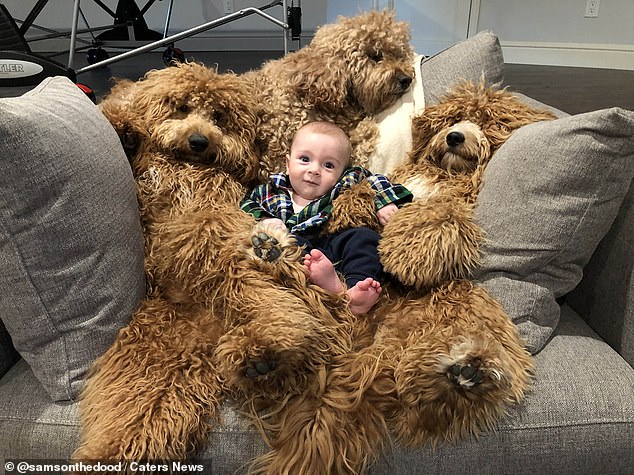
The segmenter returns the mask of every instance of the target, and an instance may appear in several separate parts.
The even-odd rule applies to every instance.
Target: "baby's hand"
[[[393,216],[398,210],[398,207],[394,203],[390,203],[377,211],[377,217],[381,225],[385,226]]]
[[[267,218],[261,221],[261,223],[266,225],[285,230],[287,229],[286,226],[282,220],[278,218]]]

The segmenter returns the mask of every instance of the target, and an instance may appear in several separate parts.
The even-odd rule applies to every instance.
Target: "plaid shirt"
[[[341,192],[366,179],[376,193],[375,204],[377,210],[391,203],[399,205],[409,202],[413,197],[410,191],[401,185],[394,185],[383,175],[373,174],[368,170],[361,167],[352,167],[345,171],[331,192],[309,203],[298,213],[294,213],[291,195],[291,188],[288,175],[281,173],[271,175],[268,183],[257,186],[242,199],[241,208],[252,215],[257,219],[278,218],[282,220],[293,234],[313,235],[317,234],[319,229],[330,217],[333,202]]]

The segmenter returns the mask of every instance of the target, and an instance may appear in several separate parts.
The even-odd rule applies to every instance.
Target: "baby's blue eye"
[[[334,163],[328,162],[324,164],[324,167],[328,169],[334,169],[335,167]]]
[[[308,162],[310,161],[309,157],[306,156],[302,156],[298,159],[300,159],[300,161],[304,162]]]

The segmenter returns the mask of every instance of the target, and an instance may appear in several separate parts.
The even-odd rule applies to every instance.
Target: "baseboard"
[[[590,44],[568,43],[538,43],[501,41],[505,62],[515,64],[524,64],[543,65],[630,70],[634,70],[634,45],[618,44]]]

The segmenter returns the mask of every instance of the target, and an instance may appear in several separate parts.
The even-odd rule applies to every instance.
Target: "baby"
[[[245,196],[240,207],[258,219],[274,225],[287,228],[307,251],[303,262],[311,281],[325,290],[333,292],[347,292],[351,313],[358,315],[367,313],[379,299],[383,270],[377,250],[380,234],[366,227],[353,228],[332,234],[319,233],[330,217],[333,201],[341,192],[366,179],[376,193],[375,202],[379,223],[385,225],[401,205],[412,200],[412,195],[404,186],[391,184],[385,176],[375,175],[361,167],[350,167],[351,157],[351,143],[343,130],[330,122],[311,122],[299,129],[294,138],[286,162],[287,166],[286,173],[271,174],[268,182],[255,188]],[[345,288],[336,272],[343,274],[346,282]]]

